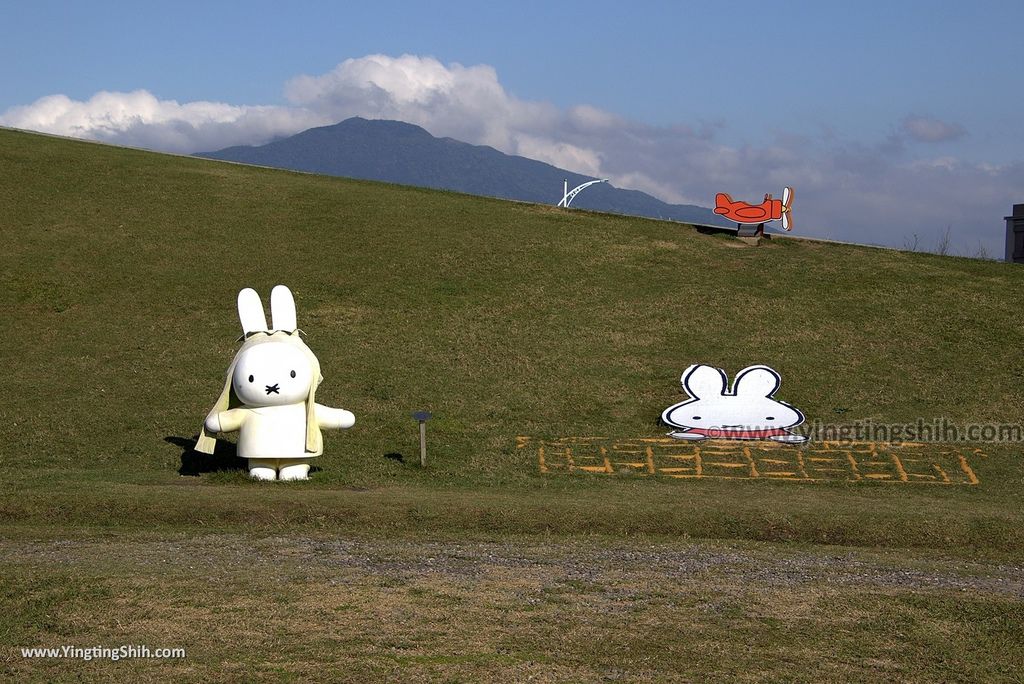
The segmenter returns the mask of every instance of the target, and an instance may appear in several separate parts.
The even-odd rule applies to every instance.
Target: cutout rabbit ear
[[[733,393],[737,395],[756,397],[771,397],[777,390],[781,383],[781,377],[774,369],[763,366],[752,366],[744,369],[737,374],[734,384]]]
[[[296,309],[293,296],[289,288],[283,285],[278,285],[273,288],[271,295],[271,307],[273,326],[274,330],[281,330],[290,332],[297,329],[297,320]]]
[[[245,335],[254,332],[267,330],[267,324],[261,300],[257,292],[251,288],[245,288],[239,292],[237,302],[239,318]]]
[[[724,371],[707,365],[691,365],[683,374],[681,380],[683,387],[692,398],[699,399],[724,394],[727,382],[727,376]]]

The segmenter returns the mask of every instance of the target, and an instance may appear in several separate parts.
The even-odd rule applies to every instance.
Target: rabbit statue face
[[[243,404],[253,407],[278,406],[304,402],[309,395],[313,380],[313,372],[308,355],[293,344],[275,342],[274,338],[286,334],[278,332],[268,337],[266,343],[258,344],[247,349],[238,357],[232,376],[232,386],[237,397]]]
[[[682,429],[684,433],[671,433],[675,436],[688,439],[712,437],[742,439],[761,439],[786,437],[785,441],[797,441],[784,429],[801,424],[805,418],[799,410],[772,397],[782,382],[779,373],[766,366],[752,366],[744,369],[736,376],[731,393],[727,390],[728,379],[724,371],[705,365],[695,365],[688,368],[681,378],[682,385],[691,399],[669,407],[662,413],[662,421],[668,425]]]

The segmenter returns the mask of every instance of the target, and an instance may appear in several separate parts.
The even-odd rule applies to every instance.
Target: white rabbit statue
[[[342,429],[354,426],[355,417],[350,411],[328,407],[315,403],[315,392],[322,379],[318,359],[300,337],[293,295],[287,287],[278,284],[271,292],[272,329],[268,328],[259,294],[249,287],[238,293],[238,312],[243,331],[243,343],[228,369],[224,388],[217,402],[206,418],[196,447],[197,451],[213,454],[216,434],[238,431],[237,455],[248,460],[250,476],[262,480],[307,480],[311,459],[323,454],[322,429]]]
[[[707,365],[697,364],[689,367],[681,377],[682,386],[691,399],[671,406],[662,413],[661,422],[679,429],[667,434],[675,439],[702,440],[710,438],[749,440],[769,440],[788,443],[804,443],[807,437],[789,432],[788,428],[801,424],[805,418],[800,411],[786,403],[772,398],[781,383],[781,377],[774,369],[761,365],[747,367],[737,374],[731,392],[727,391],[728,379],[725,371]]]

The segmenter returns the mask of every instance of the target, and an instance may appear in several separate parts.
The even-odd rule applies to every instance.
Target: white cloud
[[[945,122],[935,118],[923,116],[908,116],[902,121],[901,128],[902,132],[914,140],[921,142],[941,142],[959,138],[966,134],[966,130],[959,124]]]
[[[537,137],[525,134],[517,134],[515,138],[514,147],[518,155],[545,162],[561,168],[596,177],[601,175],[601,156],[594,150],[580,147],[567,143],[554,141],[550,139]]]
[[[944,157],[930,158],[917,160],[909,164],[910,168],[917,169],[944,169],[948,171],[954,171],[958,163],[956,158],[949,156],[942,156]]]
[[[298,76],[287,83],[285,91],[289,101],[335,121],[355,116],[382,119],[396,119],[422,126],[435,135],[494,147],[508,153],[521,154],[520,143],[535,153],[539,141],[558,128],[565,115],[548,103],[524,101],[508,94],[500,83],[494,68],[484,65],[466,67],[456,63],[446,66],[432,57],[372,55],[345,61],[323,76]],[[552,149],[549,158],[569,158]],[[585,154],[580,157],[589,164]]]
[[[44,97],[29,105],[9,109],[0,116],[0,125],[173,152],[185,153],[213,150],[236,144],[260,144],[282,135],[290,135],[309,127],[328,123],[309,111],[297,108],[265,106],[238,106],[221,103],[200,101],[181,104],[171,100],[160,100],[148,91],[139,90],[127,93],[101,91],[86,101],[77,101],[60,94]]]
[[[896,124],[893,134],[879,141],[844,142],[840,133],[826,126],[818,136],[783,134],[766,144],[738,146],[721,142],[722,122],[660,127],[646,125],[584,103],[564,110],[549,103],[523,100],[506,91],[492,66],[443,64],[432,57],[372,55],[346,60],[326,74],[296,76],[285,85],[286,106],[245,106],[220,103],[161,100],[147,91],[124,93],[101,92],[82,102],[57,94],[0,114],[2,125],[176,152],[207,151],[238,144],[261,144],[273,138],[352,117],[399,119],[422,126],[435,135],[486,145],[596,177],[610,177],[616,186],[643,190],[666,201],[710,205],[717,191],[728,191],[735,197],[757,202],[767,191],[779,195],[784,184],[796,187],[795,217],[797,233],[900,246],[909,235],[937,235],[949,224],[967,246],[982,240],[991,253],[1001,253],[1002,218],[1024,185],[1024,163],[1003,165],[969,164],[952,157],[913,158],[911,142],[939,142],[964,136],[964,127],[927,116],[909,115]]]
[[[567,114],[569,122],[579,130],[596,132],[624,125],[628,122],[622,118],[589,105],[578,105],[571,108]]]
[[[642,172],[630,172],[615,176],[615,186],[639,190],[670,203],[708,206],[707,197],[696,198],[681,194],[678,188],[674,185],[656,181]]]

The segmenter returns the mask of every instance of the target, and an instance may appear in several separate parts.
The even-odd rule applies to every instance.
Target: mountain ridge
[[[490,146],[470,144],[450,137],[436,137],[420,126],[400,121],[352,117],[335,124],[313,128],[257,146],[235,146],[193,155],[198,157],[337,176],[456,191],[476,195],[531,202],[557,204],[563,182],[568,181],[570,188],[596,178],[562,169],[546,162],[504,153]],[[577,195],[572,204],[575,208],[730,228],[735,228],[707,208],[695,205],[669,204],[640,191],[618,188],[610,183],[600,183]]]

